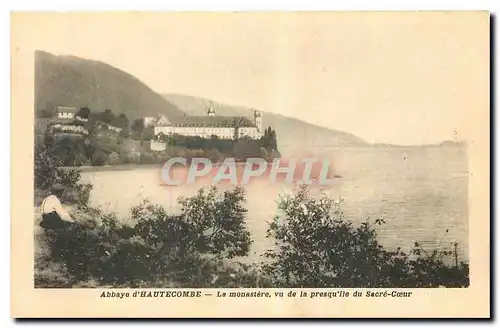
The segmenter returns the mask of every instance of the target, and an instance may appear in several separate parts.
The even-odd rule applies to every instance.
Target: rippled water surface
[[[459,243],[458,251],[460,260],[468,260],[468,179],[466,149],[457,147],[373,148],[363,147],[361,148],[330,148],[321,150],[321,155],[331,157],[336,173],[342,176],[330,191],[333,197],[343,200],[342,207],[346,218],[358,223],[367,218],[383,218],[386,224],[377,229],[381,242],[388,247],[403,246],[403,250],[409,250],[416,240],[426,247],[449,247],[454,240]],[[104,208],[116,212],[125,219],[131,207],[146,198],[173,211],[177,210],[176,197],[181,196],[193,196],[201,185],[170,187],[161,186],[159,168],[142,168],[122,170],[106,170],[86,171],[82,173],[83,179],[94,184],[91,202]],[[255,259],[271,245],[265,237],[268,222],[276,212],[275,198],[280,193],[291,189],[284,185],[270,185],[264,181],[251,183],[246,189],[248,215],[247,222],[254,240],[251,259]],[[286,148],[281,150],[284,156],[289,155]]]

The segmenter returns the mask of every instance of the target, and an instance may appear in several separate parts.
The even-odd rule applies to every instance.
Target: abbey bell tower
[[[254,123],[257,128],[258,132],[262,134],[263,133],[262,126],[262,112],[255,110],[254,113]]]
[[[212,103],[210,103],[210,105],[207,111],[207,115],[210,116],[215,116],[215,112],[213,108]]]

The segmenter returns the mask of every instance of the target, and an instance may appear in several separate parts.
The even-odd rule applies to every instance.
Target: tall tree
[[[277,149],[277,138],[276,133],[274,129],[272,129],[270,133],[270,148],[271,150],[276,151]]]
[[[127,117],[124,113],[121,113],[114,121],[113,125],[123,129],[128,129],[129,121]]]
[[[102,122],[109,124],[112,124],[115,119],[115,115],[113,113],[110,109],[106,109],[104,112],[100,113],[99,118]]]
[[[131,128],[133,131],[138,132],[142,132],[144,128],[144,124],[143,119],[139,118],[134,120],[132,125]]]
[[[88,119],[90,115],[91,111],[89,107],[84,106],[83,108],[82,106],[78,112],[77,116]]]
[[[53,112],[43,109],[45,110],[43,110],[38,113],[40,118],[52,118],[53,116]]]

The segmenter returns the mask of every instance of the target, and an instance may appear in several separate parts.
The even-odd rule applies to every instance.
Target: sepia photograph
[[[32,182],[32,219],[23,221],[32,233],[32,286],[36,291],[99,289],[93,301],[123,297],[121,289],[138,289],[157,298],[172,292],[172,297],[221,297],[223,288],[228,298],[286,298],[289,289],[307,289],[301,297],[342,297],[361,287],[366,298],[412,298],[418,290],[471,289],[471,274],[487,267],[473,267],[473,255],[488,263],[489,253],[471,255],[471,222],[477,223],[476,236],[488,243],[489,215],[472,221],[471,203],[477,200],[477,187],[487,170],[472,160],[488,163],[489,145],[482,139],[489,128],[489,17],[487,12],[377,13],[317,13],[311,12],[241,13],[47,13],[15,13],[18,34],[13,34],[12,51],[26,54],[33,73],[16,86],[34,94],[23,102],[23,125],[20,117],[14,131],[27,137],[31,150]],[[21,131],[32,128],[32,135]]]

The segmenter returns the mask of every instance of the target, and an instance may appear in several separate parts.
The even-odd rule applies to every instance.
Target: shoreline
[[[63,166],[57,168],[67,170],[77,170],[81,172],[90,172],[113,171],[123,171],[141,169],[161,168],[163,166],[159,164],[120,164],[116,165],[109,165],[91,166],[85,165],[87,166]]]
[[[467,145],[459,144],[416,145],[416,146],[378,144],[377,144],[370,144],[366,145],[360,145],[324,146],[326,150],[339,149],[375,149],[398,150],[406,150],[432,148],[442,148],[467,149]],[[88,165],[82,166],[61,166],[60,169],[67,170],[75,169],[81,172],[90,172],[113,171],[123,171],[141,169],[161,168],[164,164],[119,164],[115,165],[106,165],[92,166]],[[244,165],[246,162],[237,162],[236,165]],[[289,148],[291,146],[284,145],[280,146],[285,149]],[[222,163],[218,163],[219,166]]]

